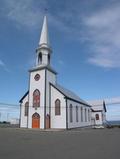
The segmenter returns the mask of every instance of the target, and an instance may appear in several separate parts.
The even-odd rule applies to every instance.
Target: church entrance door
[[[32,117],[32,128],[40,128],[40,115],[38,113],[34,113]]]
[[[46,117],[46,129],[49,129],[50,127],[50,115],[47,114]]]

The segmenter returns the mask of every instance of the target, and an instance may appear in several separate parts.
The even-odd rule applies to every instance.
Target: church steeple
[[[39,45],[44,45],[42,44],[49,46],[50,45],[49,42],[49,38],[48,29],[47,18],[45,15],[44,18],[42,29],[40,38]]]
[[[46,65],[46,66],[50,64],[50,58],[52,50],[51,50],[49,41],[48,26],[47,22],[47,18],[45,15],[44,18],[41,34],[39,44],[37,50],[36,49],[37,55],[36,62],[36,66]]]

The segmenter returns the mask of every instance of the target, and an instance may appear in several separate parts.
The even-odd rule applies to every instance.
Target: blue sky
[[[64,0],[59,1],[53,0],[41,0],[37,1],[31,0],[1,0],[0,3],[0,75],[0,101],[7,103],[15,103],[17,104],[22,95],[28,90],[28,70],[35,65],[35,50],[38,45],[44,14],[44,8],[48,8],[48,14],[47,12],[49,28],[50,40],[53,51],[52,58],[52,64],[54,68],[58,73],[58,82],[62,85],[77,93],[82,99],[88,100],[108,98],[120,96],[120,83],[119,85],[120,77],[120,32],[120,0],[114,0],[102,1],[96,0]]]

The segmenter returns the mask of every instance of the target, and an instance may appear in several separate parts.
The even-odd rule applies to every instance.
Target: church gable
[[[29,96],[29,91],[27,92],[26,93],[21,99],[20,102],[21,103],[20,112],[21,117],[20,120],[20,126],[26,128],[28,123],[27,122],[28,115],[29,105],[28,94]]]
[[[23,99],[24,101],[25,97],[26,99],[29,93],[29,91],[27,91],[24,95],[19,101],[19,103],[23,103]]]
[[[88,101],[88,103],[92,105],[92,111],[94,112],[98,112],[96,111],[101,112],[99,111],[103,112],[106,112],[107,110],[106,109],[106,105],[104,101],[102,100],[95,100],[93,101]]]

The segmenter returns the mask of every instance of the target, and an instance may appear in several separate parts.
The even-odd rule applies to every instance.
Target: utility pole
[[[9,113],[7,113],[7,122],[9,122]]]

